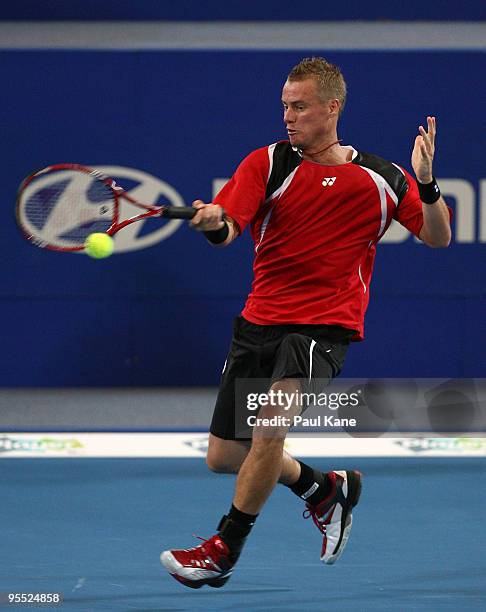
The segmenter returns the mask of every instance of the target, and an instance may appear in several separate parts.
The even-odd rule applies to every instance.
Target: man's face
[[[329,133],[336,120],[337,111],[332,109],[329,101],[324,102],[319,96],[317,83],[313,77],[300,81],[286,81],[282,93],[282,102],[284,109],[284,121],[286,125],[291,145],[304,150],[322,146],[323,141],[329,138]],[[332,101],[335,106],[336,101]]]

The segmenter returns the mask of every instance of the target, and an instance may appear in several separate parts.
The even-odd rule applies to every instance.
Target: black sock
[[[238,559],[246,539],[252,528],[258,515],[253,515],[242,512],[233,505],[228,514],[223,516],[218,526],[218,531],[220,536],[227,545],[230,550],[230,558],[233,563]]]
[[[287,485],[291,491],[311,505],[315,506],[325,499],[329,493],[330,485],[328,477],[323,473],[299,461],[301,468],[301,473],[299,479],[293,485]]]

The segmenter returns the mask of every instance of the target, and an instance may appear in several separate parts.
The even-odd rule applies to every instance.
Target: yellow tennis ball
[[[114,249],[114,243],[112,238],[107,233],[92,233],[87,238],[84,244],[86,254],[93,258],[98,259],[105,258],[111,255]]]

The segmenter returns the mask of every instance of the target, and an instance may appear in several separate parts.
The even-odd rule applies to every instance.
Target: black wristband
[[[434,204],[440,198],[441,194],[439,187],[434,176],[430,183],[424,184],[417,181],[418,188],[421,201],[427,204]]]
[[[213,244],[220,244],[224,242],[229,234],[229,228],[228,223],[224,220],[224,226],[217,230],[203,232],[209,242]]]

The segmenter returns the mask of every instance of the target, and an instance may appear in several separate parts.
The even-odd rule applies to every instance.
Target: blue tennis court
[[[486,186],[484,138],[476,137],[486,91],[486,22],[484,0],[426,2],[422,0],[325,3],[321,1],[109,0],[6,0],[0,10],[2,177],[0,320],[4,321],[0,367],[0,612],[8,607],[4,593],[63,593],[63,604],[39,609],[61,611],[403,612],[486,611]],[[222,589],[184,587],[169,576],[158,560],[162,550],[195,546],[211,536],[232,502],[235,477],[210,473],[203,459],[222,374],[232,372],[232,336],[241,343],[242,313],[255,333],[273,335],[272,325],[285,324],[293,353],[306,347],[304,379],[340,371],[349,337],[360,338],[366,310],[365,343],[354,342],[338,381],[340,406],[317,403],[313,415],[343,418],[338,431],[304,426],[287,437],[286,450],[319,469],[360,469],[365,478],[348,548],[335,566],[319,562],[322,534],[302,514],[305,504],[283,486],[277,486],[259,518],[230,580]],[[147,206],[169,205],[180,209],[198,199],[215,207],[198,230],[182,219],[145,217],[127,224],[97,253],[83,247],[88,234],[115,230]],[[256,378],[264,361],[280,360],[274,341],[255,346],[259,364],[239,380]],[[88,167],[89,181],[50,172],[60,163]],[[225,418],[251,407],[230,392]],[[288,361],[280,382],[301,373]],[[116,214],[120,191],[106,190],[116,183],[127,195]],[[330,345],[317,343],[323,325]],[[310,80],[298,95],[291,87]],[[358,429],[350,423],[358,406]],[[244,230],[229,248],[219,248]],[[401,398],[388,394],[388,381]]]
[[[273,610],[373,611],[378,610],[484,610],[486,606],[485,508],[486,504],[486,461],[481,458],[419,458],[314,459],[313,464],[322,469],[359,467],[365,474],[365,487],[356,513],[353,533],[346,552],[335,566],[325,566],[319,562],[320,537],[312,522],[301,519],[302,503],[283,487],[277,487],[256,526],[231,580],[223,589],[188,590],[172,579],[158,563],[162,548],[191,546],[199,542],[191,534],[209,537],[231,501],[234,477],[210,474],[202,459],[3,459],[0,464],[2,490],[0,517],[2,528],[2,561],[0,571],[0,591],[63,592],[65,602],[56,609],[83,611],[100,610]]]

